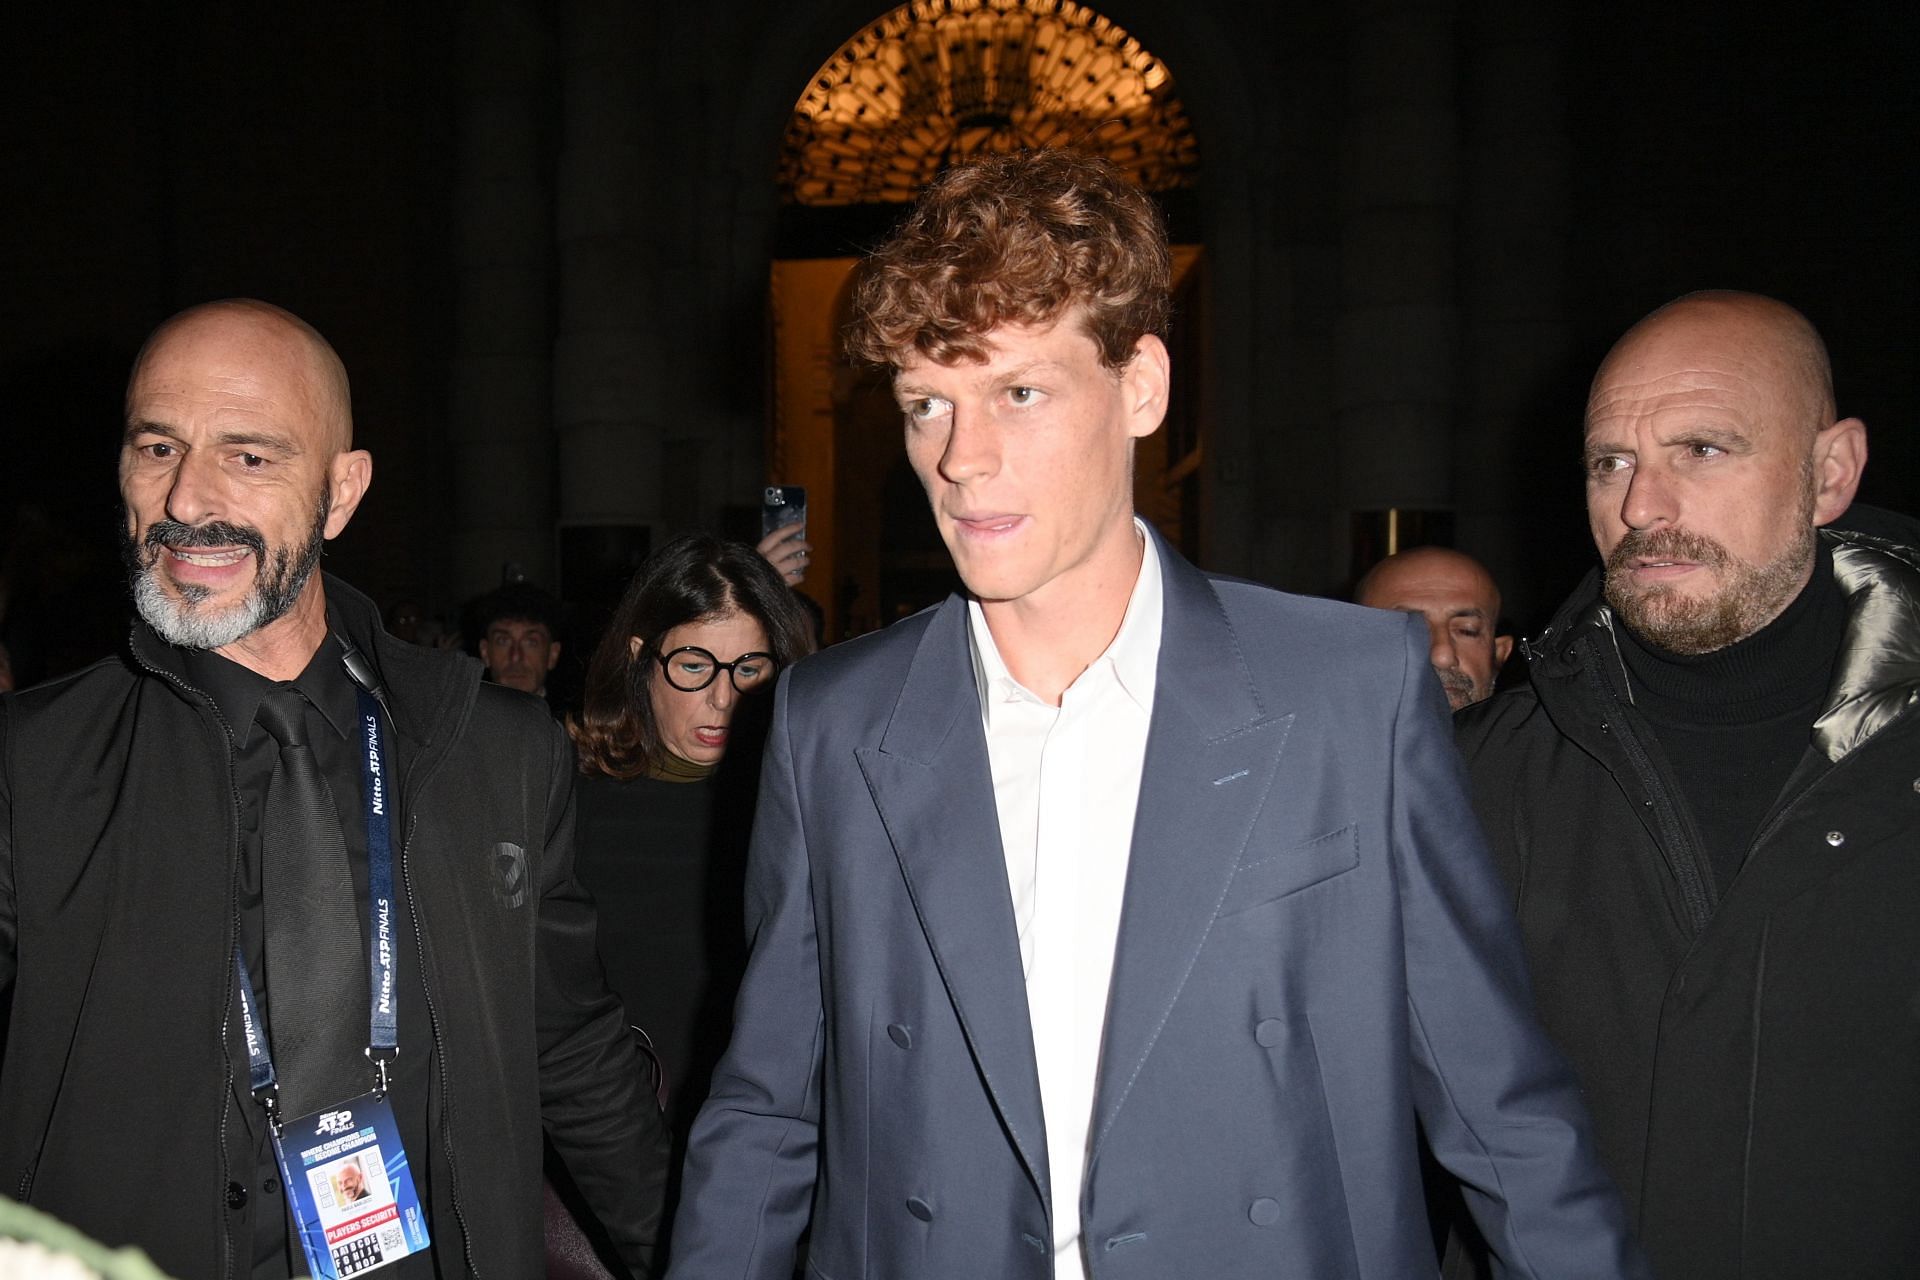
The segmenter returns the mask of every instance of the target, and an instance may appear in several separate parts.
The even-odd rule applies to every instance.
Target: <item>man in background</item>
[[[484,595],[473,605],[472,622],[478,637],[477,650],[489,680],[545,699],[549,676],[561,659],[562,647],[559,637],[563,610],[557,599],[537,586],[524,582],[506,584]]]
[[[1497,634],[1501,597],[1489,571],[1466,554],[1442,547],[1418,547],[1397,553],[1380,562],[1362,578],[1355,590],[1355,602],[1368,607],[1394,610],[1420,615],[1427,623],[1430,638],[1429,661],[1441,683],[1453,711],[1490,697],[1498,674],[1511,652],[1513,637]]]

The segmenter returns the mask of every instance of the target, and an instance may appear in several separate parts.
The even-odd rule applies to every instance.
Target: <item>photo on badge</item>
[[[314,1170],[309,1175],[315,1182],[316,1201],[321,1207],[323,1221],[329,1226],[335,1225],[339,1219],[361,1213],[391,1199],[386,1183],[379,1149],[377,1145]]]

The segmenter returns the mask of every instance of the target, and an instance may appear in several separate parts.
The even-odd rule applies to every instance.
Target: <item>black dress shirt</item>
[[[274,682],[209,650],[177,650],[184,680],[212,698],[232,738],[240,852],[238,901],[241,945],[270,1044],[272,1032],[272,975],[265,962],[262,880],[262,828],[266,791],[279,754],[274,738],[255,720],[257,709]],[[362,798],[361,745],[357,688],[342,664],[342,644],[330,633],[292,686],[304,696],[308,739],[339,816],[356,895],[361,955],[367,955],[368,839]],[[393,825],[400,1053],[389,1069],[391,1103],[419,1200],[430,1214],[428,1105],[433,1051],[424,987],[412,938],[411,902],[400,863],[404,832],[398,820]],[[264,1114],[243,1073],[233,1084],[255,1145],[255,1168],[248,1201],[253,1243],[251,1266],[254,1280],[279,1280],[308,1273],[292,1228]],[[432,1261],[440,1246],[439,1225],[429,1221],[436,1250],[380,1270],[395,1280],[419,1280],[441,1274]],[[367,1089],[373,1088],[372,1064],[368,1064]]]

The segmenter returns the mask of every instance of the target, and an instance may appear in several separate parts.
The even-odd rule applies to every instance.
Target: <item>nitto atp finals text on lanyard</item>
[[[267,1109],[277,1161],[307,1266],[315,1280],[338,1280],[364,1274],[430,1247],[429,1234],[387,1095],[387,1068],[398,1052],[393,863],[382,722],[377,701],[363,687],[357,691],[362,735],[362,791],[368,838],[370,1001],[368,1057],[373,1065],[373,1091],[313,1114],[284,1121],[277,1115],[277,1082],[268,1045],[255,1016],[256,999],[242,955],[235,955],[251,1090]]]

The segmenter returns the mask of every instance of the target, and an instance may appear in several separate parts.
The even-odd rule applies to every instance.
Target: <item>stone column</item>
[[[1563,540],[1543,536],[1542,518],[1570,524],[1577,540],[1582,496],[1575,465],[1585,372],[1573,367],[1565,288],[1570,212],[1571,148],[1562,111],[1561,12],[1523,0],[1470,0],[1464,17],[1466,180],[1462,203],[1463,301],[1466,311],[1466,355],[1462,366],[1464,422],[1455,477],[1459,514],[1457,545],[1485,561],[1505,591],[1507,611],[1516,623],[1537,625],[1556,601],[1532,586],[1537,578],[1551,594],[1572,585],[1579,565],[1529,571],[1530,548],[1564,548]]]
[[[561,7],[560,27],[563,127],[558,166],[556,231],[559,258],[558,329],[554,347],[554,414],[559,437],[559,501],[561,525],[656,525],[660,518],[663,484],[659,392],[669,339],[658,324],[661,255],[674,249],[649,237],[643,202],[685,199],[670,183],[653,181],[648,132],[660,118],[649,101],[647,8],[620,0],[571,0]]]
[[[1347,512],[1438,511],[1451,507],[1458,325],[1455,296],[1458,178],[1454,0],[1349,0],[1349,105],[1340,184],[1340,312],[1336,321],[1334,423],[1340,442],[1339,496]],[[1343,562],[1330,567],[1338,580],[1355,566]]]
[[[462,599],[498,584],[507,565],[542,583],[551,581],[553,566],[551,350],[551,210],[545,175],[544,117],[550,87],[551,41],[536,6],[515,0],[484,0],[459,6],[458,33],[461,68],[458,173],[453,195],[455,319],[448,455],[453,475],[453,583]]]
[[[1269,28],[1278,74],[1247,73],[1261,83],[1261,111],[1246,165],[1255,194],[1256,245],[1245,324],[1220,327],[1220,334],[1246,332],[1251,347],[1244,377],[1252,389],[1249,451],[1254,491],[1247,496],[1260,552],[1251,576],[1291,590],[1320,594],[1339,590],[1348,538],[1344,499],[1335,482],[1343,459],[1336,423],[1336,360],[1345,306],[1342,294],[1344,224],[1339,201],[1348,139],[1344,111],[1347,33],[1344,25],[1307,9],[1289,10]],[[1210,162],[1205,182],[1215,181]]]

